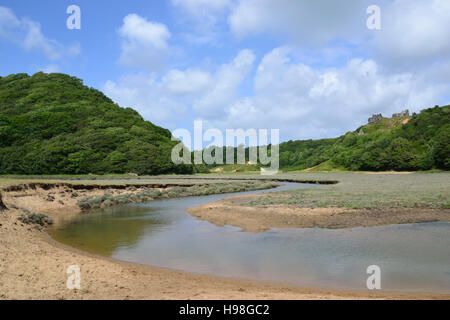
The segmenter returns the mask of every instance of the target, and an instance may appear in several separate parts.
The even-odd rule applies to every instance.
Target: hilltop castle
[[[394,113],[392,116],[392,118],[404,117],[408,117],[410,114],[408,109],[405,110],[399,113]]]
[[[382,114],[375,114],[370,118],[368,119],[368,123],[370,124],[374,124],[382,120],[383,118]]]
[[[380,121],[384,118],[382,115],[383,114],[375,114],[367,120],[369,124],[374,124]],[[410,115],[409,110],[407,109],[399,113],[394,113],[391,118],[407,117]]]

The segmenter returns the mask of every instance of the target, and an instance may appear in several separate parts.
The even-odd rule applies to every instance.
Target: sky
[[[204,128],[233,129],[280,129],[280,140],[313,139],[339,136],[364,124],[373,113],[382,113],[385,117],[408,108],[412,113],[436,105],[450,104],[450,1],[446,0],[304,0],[169,0],[165,1],[131,0],[126,1],[86,0],[1,0],[0,5],[0,77],[13,73],[62,72],[83,79],[85,84],[102,91],[121,106],[134,108],[147,120],[171,130],[182,128],[192,130],[194,120],[204,120]],[[66,23],[70,15],[66,11],[71,4],[79,6],[81,14],[81,29],[68,29]],[[380,8],[380,29],[367,28],[367,20],[373,18],[373,12],[366,11],[371,4]]]

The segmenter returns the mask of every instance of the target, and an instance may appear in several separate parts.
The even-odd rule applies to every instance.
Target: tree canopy
[[[327,163],[326,168],[341,168],[351,170],[367,170],[371,171],[394,170],[402,171],[407,170],[427,170],[435,168],[446,170],[450,170],[450,106],[436,107],[424,110],[410,117],[386,118],[375,124],[370,124],[359,128],[340,137],[332,139],[301,141],[291,141],[280,144],[280,168],[304,169]]]
[[[412,171],[436,169],[450,170],[450,106],[436,107],[425,110],[411,117],[385,118],[374,124],[368,124],[337,138],[314,140],[301,140],[284,142],[279,145],[280,168],[284,170],[301,170],[317,167],[317,170],[328,170],[337,169],[355,171],[380,171],[391,170],[404,171],[408,170]],[[249,150],[247,147],[246,152],[246,159],[248,160]],[[210,165],[209,168],[222,165]]]
[[[170,131],[145,120],[133,109],[120,107],[98,90],[84,86],[82,80],[63,74],[47,74],[39,72],[31,76],[24,74],[15,74],[5,77],[0,77],[0,174],[58,174],[121,173],[132,172],[140,174],[192,173],[193,167],[189,165],[174,165],[171,160],[171,149],[179,142],[171,141],[172,136]]]

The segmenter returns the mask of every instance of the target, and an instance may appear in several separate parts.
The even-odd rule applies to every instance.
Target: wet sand
[[[189,209],[189,213],[199,219],[204,220],[219,226],[229,225],[241,228],[247,232],[263,232],[275,228],[345,228],[379,226],[383,225],[434,222],[440,221],[445,222],[450,222],[450,209],[410,208],[379,209],[365,210],[357,210],[341,208],[304,208],[285,205],[245,206],[245,204],[265,195],[247,195],[227,198],[218,202]]]

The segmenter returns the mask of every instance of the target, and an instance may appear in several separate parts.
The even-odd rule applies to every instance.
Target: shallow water
[[[450,223],[433,223],[333,230],[325,229],[276,229],[263,233],[244,233],[233,227],[218,227],[204,221],[200,221],[187,214],[185,209],[220,200],[229,195],[218,195],[162,200],[140,205],[135,204],[82,214],[72,219],[58,221],[57,226],[48,231],[58,241],[83,250],[121,260],[177,269],[185,271],[223,276],[282,282],[303,286],[356,289],[366,290],[366,270],[369,265],[381,266],[382,278],[382,288],[389,290],[424,291],[450,293]],[[300,184],[287,183],[276,191],[312,186]],[[233,195],[257,193],[261,191],[233,194]]]

